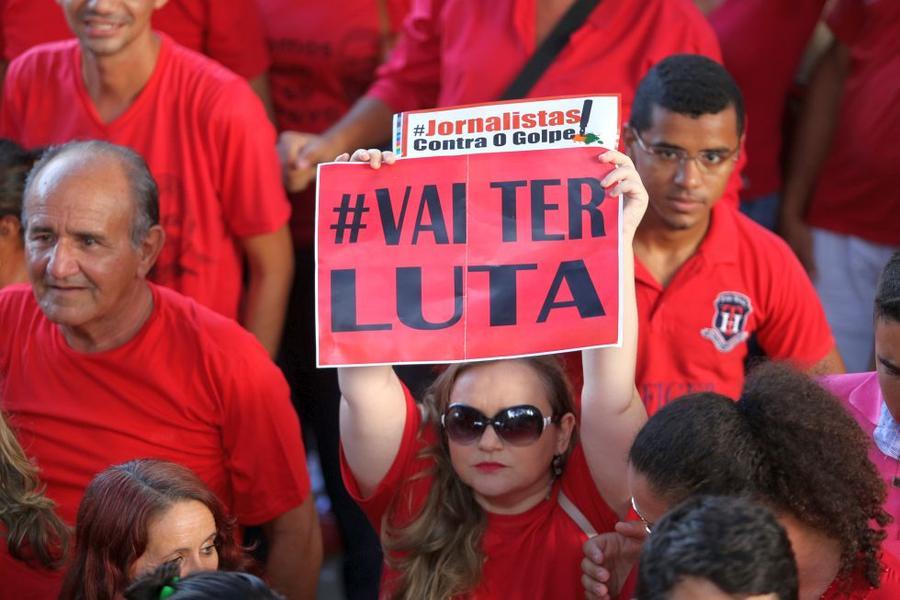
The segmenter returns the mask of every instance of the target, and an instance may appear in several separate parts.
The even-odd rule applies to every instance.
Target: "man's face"
[[[703,115],[697,118],[672,112],[655,105],[652,111],[651,126],[642,132],[625,131],[624,140],[649,195],[649,208],[645,220],[671,230],[689,230],[706,227],[711,209],[724,193],[729,178],[734,168],[736,152],[740,142],[735,109],[730,106],[718,113]]]
[[[61,6],[71,29],[83,47],[100,56],[108,56],[115,55],[127,48],[137,39],[150,34],[150,22],[153,11],[165,4],[167,0],[57,0]]]
[[[116,160],[106,156],[92,157],[89,163],[73,151],[58,157],[45,167],[25,199],[26,229],[26,257],[29,274],[38,303],[49,320],[65,328],[85,331],[121,327],[121,315],[126,314],[150,265],[144,251],[132,245],[131,231],[135,206],[124,169]]]

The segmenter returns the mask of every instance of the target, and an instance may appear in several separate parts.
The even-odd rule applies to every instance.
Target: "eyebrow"
[[[661,148],[670,150],[674,150],[687,151],[684,148],[677,145],[664,142],[650,143],[649,145],[656,148]],[[734,149],[722,146],[721,147],[705,148],[698,151],[700,152],[728,152]]]

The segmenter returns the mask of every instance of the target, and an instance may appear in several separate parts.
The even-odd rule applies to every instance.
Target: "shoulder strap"
[[[589,538],[597,535],[597,532],[586,517],[565,494],[560,488],[557,499],[561,507],[568,515]]]
[[[562,50],[568,43],[572,33],[580,27],[588,16],[601,0],[577,0],[562,17],[501,96],[501,100],[519,99],[525,97]]]

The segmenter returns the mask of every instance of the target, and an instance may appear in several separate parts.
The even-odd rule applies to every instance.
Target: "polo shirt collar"
[[[708,264],[733,264],[738,262],[738,234],[737,222],[738,216],[736,208],[725,205],[721,199],[711,210],[709,227],[695,254],[701,255]]]
[[[883,400],[882,402],[879,419],[873,433],[874,442],[881,452],[887,456],[896,460],[900,460],[900,424],[895,420]]]

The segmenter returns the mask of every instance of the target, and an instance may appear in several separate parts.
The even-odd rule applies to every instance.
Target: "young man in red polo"
[[[803,268],[783,241],[727,205],[718,205],[736,162],[744,130],[744,102],[736,83],[721,65],[698,55],[676,55],[661,62],[649,72],[638,87],[629,122],[623,133],[625,145],[650,194],[650,206],[634,240],[636,284],[640,322],[637,386],[650,414],[676,397],[692,392],[713,391],[736,397],[740,394],[751,336],[770,359],[790,361],[801,368],[821,373],[842,372],[843,366],[815,291]]]

